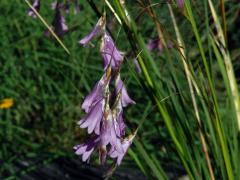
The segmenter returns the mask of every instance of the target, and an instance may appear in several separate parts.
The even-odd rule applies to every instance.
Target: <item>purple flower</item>
[[[125,130],[126,126],[123,119],[123,111],[121,111],[116,118],[116,123],[117,121],[116,126],[116,134],[119,138],[125,135]]]
[[[183,8],[184,6],[184,0],[177,0],[177,4],[179,8]]]
[[[102,40],[100,48],[101,53],[103,58],[103,61],[104,71],[108,66],[111,61],[111,68],[112,66],[113,70],[117,70],[120,66],[123,60],[123,52],[122,52],[117,49],[113,40],[107,33],[104,33],[104,37],[103,35]]]
[[[158,38],[154,38],[156,39],[151,39],[148,41],[147,48],[150,52],[151,51],[155,49],[157,49],[161,52],[163,50],[163,46],[161,40]]]
[[[32,6],[36,11],[39,11],[40,9],[40,0],[35,0]],[[30,8],[28,11],[28,16],[30,16],[34,18],[36,18],[36,15],[32,9]]]
[[[116,90],[116,94],[120,94],[121,102],[123,107],[125,107],[129,104],[135,104],[135,101],[134,101],[130,98],[128,94],[125,86],[123,82],[120,77],[120,74],[118,74],[117,78],[116,76],[115,86]]]
[[[61,4],[57,2],[53,2],[52,4],[52,8],[56,9],[55,10],[55,15],[54,19],[52,23],[53,30],[56,34],[57,35],[60,37],[62,37],[68,30],[68,26],[66,25],[64,16],[62,16],[61,12],[62,6]],[[49,30],[48,29],[44,32],[45,36],[49,36],[50,34]]]
[[[100,133],[100,124],[103,118],[105,105],[105,99],[100,99],[94,106],[86,116],[78,122],[78,126],[79,124],[81,128],[86,128],[88,129],[88,133],[91,134],[94,130],[95,134],[99,135]]]
[[[117,123],[113,117],[111,110],[109,109],[110,110],[106,110],[105,117],[103,120],[103,122],[101,128],[101,135],[100,133],[101,145],[103,146],[107,146],[109,144],[114,147],[117,151],[122,152],[123,152],[120,139],[117,136],[116,131],[116,127]]]
[[[102,33],[103,30],[105,25],[105,18],[103,15],[98,21],[94,28],[89,34],[79,41],[79,43],[83,45],[84,46],[85,46],[90,42],[92,38]]]
[[[164,47],[162,41],[158,38],[153,39],[149,40],[148,44],[147,45],[147,49],[150,51],[154,51],[152,50],[157,49],[161,52],[163,51]],[[168,49],[171,49],[173,46],[171,41],[168,41],[166,46],[167,46]]]
[[[87,114],[89,112],[91,108],[94,104],[96,102],[100,99],[102,99],[107,87],[108,87],[108,82],[109,84],[110,76],[109,78],[106,72],[102,77],[96,84],[93,89],[90,93],[85,99],[82,105],[82,109],[84,109]]]
[[[131,135],[127,138],[125,138],[121,144],[123,151],[124,152],[120,152],[118,151],[113,147],[112,146],[109,152],[109,156],[112,158],[117,158],[117,164],[120,165],[122,160],[128,149],[132,143],[133,140],[136,134],[136,132],[132,135]]]
[[[55,11],[55,17],[53,23],[54,30],[57,35],[60,36],[61,36],[68,31],[68,27],[65,23],[65,19],[61,14],[61,8],[59,3],[57,3]]]
[[[89,139],[84,143],[79,145],[74,146],[74,150],[77,150],[74,152],[78,155],[82,155],[82,161],[84,161],[84,162],[88,160],[89,161],[91,153],[96,149],[98,148],[100,140],[99,136],[95,136]]]

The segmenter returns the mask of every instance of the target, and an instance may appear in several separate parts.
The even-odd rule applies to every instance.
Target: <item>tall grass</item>
[[[137,137],[128,153],[145,176],[151,179],[170,179],[174,177],[187,174],[190,179],[240,179],[240,168],[238,164],[240,159],[239,145],[240,115],[240,102],[232,57],[234,53],[229,47],[228,28],[231,24],[228,14],[234,14],[230,10],[226,11],[225,7],[228,2],[212,0],[194,1],[186,0],[183,8],[178,8],[175,0],[171,3],[147,0],[141,0],[134,2],[115,0],[96,1],[90,0],[82,3],[84,13],[74,16],[69,16],[68,21],[71,26],[78,26],[79,30],[66,35],[64,39],[60,39],[52,32],[56,40],[42,38],[42,33],[50,21],[46,5],[38,15],[41,21],[29,19],[25,21],[27,4],[19,3],[9,5],[7,0],[3,0],[1,6],[8,7],[2,12],[6,15],[14,10],[13,17],[22,17],[16,20],[0,18],[1,52],[0,56],[1,72],[0,99],[12,97],[15,105],[9,109],[0,109],[0,138],[1,142],[0,158],[5,161],[0,170],[7,177],[25,173],[29,170],[17,171],[11,165],[28,157],[36,157],[45,152],[57,155],[72,154],[71,148],[76,142],[84,137],[84,133],[75,129],[77,120],[82,114],[80,108],[80,102],[101,74],[101,64],[96,48],[82,48],[77,45],[78,39],[88,32],[96,21],[96,17],[105,12],[108,20],[113,25],[108,27],[115,38],[118,46],[127,53],[123,69],[123,75],[126,80],[128,89],[137,103],[136,107],[129,108],[126,115],[130,130],[138,128]],[[146,42],[155,36],[160,38],[165,49],[161,52],[150,52],[146,46]],[[136,58],[143,73],[137,74],[134,70],[133,58]],[[172,48],[168,49],[167,44],[170,40]],[[122,164],[127,166],[129,157]],[[19,146],[19,152],[14,148]],[[236,5],[236,11],[240,6]]]
[[[108,5],[116,18],[121,20],[121,25],[125,31],[132,49],[136,55],[141,52],[138,56],[138,61],[143,72],[142,83],[158,110],[172,140],[174,148],[186,171],[190,179],[239,179],[240,177],[237,165],[235,161],[239,158],[239,141],[238,137],[239,131],[239,109],[240,111],[238,90],[230,56],[226,44],[226,24],[225,13],[223,2],[221,2],[223,25],[220,24],[219,17],[216,12],[211,0],[205,1],[205,7],[202,11],[213,19],[212,23],[206,16],[204,31],[198,26],[203,25],[197,21],[196,14],[192,5],[189,0],[185,0],[185,5],[182,11],[191,30],[197,49],[200,56],[196,56],[192,57],[188,55],[192,48],[184,46],[184,38],[179,30],[172,6],[168,4],[171,19],[173,24],[172,27],[175,31],[176,40],[178,47],[170,52],[167,48],[162,56],[165,66],[169,70],[172,82],[163,82],[163,76],[155,60],[147,49],[138,26],[132,18],[124,1],[114,0],[111,5]],[[146,14],[154,21],[157,33],[166,48],[166,37],[164,30],[161,25],[161,21],[154,12],[161,5],[157,3],[155,5],[150,1],[141,1],[144,6]],[[166,177],[162,170],[157,171],[161,166],[154,156],[150,157],[146,154],[141,154],[149,166],[157,179],[162,179]],[[216,87],[216,81],[220,81],[224,79],[225,84],[223,93],[228,92],[220,102],[218,95],[220,93]],[[171,101],[162,102],[163,94],[174,94],[175,90],[180,93],[179,97],[170,97]],[[221,71],[221,78],[217,79],[211,74],[212,68],[210,62],[218,67],[214,71]],[[180,72],[185,74],[186,81],[189,87],[180,84],[182,76],[176,76]],[[138,150],[143,152],[143,145],[142,147],[136,139],[135,143]],[[194,61],[197,57],[199,60],[197,67]],[[174,61],[178,61],[178,69],[174,65]],[[201,36],[207,36],[204,41]],[[203,46],[207,42],[210,46]],[[209,52],[213,53],[209,58]],[[182,115],[182,110],[186,113]],[[165,90],[164,86],[168,86]]]

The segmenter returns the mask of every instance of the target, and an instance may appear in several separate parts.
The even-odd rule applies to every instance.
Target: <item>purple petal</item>
[[[121,147],[121,142],[119,138],[117,138],[116,132],[114,124],[114,120],[111,111],[109,111],[106,119],[103,119],[103,123],[101,129],[101,134],[100,136],[101,140],[101,144],[104,146],[108,145],[110,143],[117,151],[122,152],[123,152],[122,145]]]
[[[117,94],[121,93],[121,98],[122,106],[125,107],[129,104],[135,104],[135,101],[134,101],[130,98],[128,94],[125,86],[122,80],[120,79],[120,75],[118,75],[116,79],[116,83],[115,86]]]
[[[85,152],[82,157],[82,161],[87,161],[85,160],[89,159],[90,156],[94,149],[93,147],[91,150]]]
[[[161,52],[163,50],[163,46],[161,40],[158,38],[153,39],[149,40],[148,45],[147,43],[147,48],[150,52],[151,51],[155,49],[157,49]]]
[[[184,6],[184,0],[177,0],[177,4],[179,8],[183,8]]]
[[[120,112],[118,117],[117,118],[117,122],[119,131],[120,132],[116,134],[120,137],[121,137],[125,135],[125,130],[126,126],[123,119],[123,112]]]
[[[40,0],[35,0],[32,6],[37,12],[40,10]],[[28,16],[30,16],[34,18],[36,18],[36,15],[32,9],[30,8],[28,11]]]
[[[53,23],[54,30],[55,32],[58,36],[62,36],[64,34],[68,31],[68,27],[65,22],[65,18],[61,15],[61,8],[59,3],[57,3],[55,11],[55,17]]]
[[[78,145],[77,145],[73,148],[77,151],[74,152],[78,155],[82,155],[82,160],[84,161],[88,160],[91,154],[94,150],[94,149],[98,148],[99,144],[99,136],[94,136],[96,137],[92,137],[87,140],[87,141],[82,144]]]
[[[115,149],[114,148],[114,147],[111,148],[109,152],[109,156],[112,158],[117,158],[117,164],[120,165],[122,160],[128,149],[132,143],[133,140],[136,134],[136,131],[134,134],[129,136],[128,138],[124,139],[121,145],[122,145],[123,152],[120,152]]]
[[[86,116],[81,120],[80,120],[78,124],[79,124],[81,128],[88,128],[88,132],[90,135],[93,131],[94,130],[96,134],[99,134],[100,130],[100,125],[103,115],[103,110],[105,102],[105,100],[103,99],[101,100],[99,100],[96,104]]]
[[[105,71],[111,61],[111,67],[114,69],[118,69],[121,64],[123,60],[123,53],[117,49],[114,42],[110,36],[106,33],[105,33],[102,39],[102,41],[100,49],[103,59],[103,63],[104,69]]]
[[[103,92],[105,87],[105,85],[106,87],[109,82],[107,79],[105,73],[100,80],[96,83],[93,89],[90,93],[84,100],[83,104],[82,105],[82,109],[84,109],[87,114],[90,110],[93,105],[94,107],[95,102],[99,101],[98,100],[103,98]]]
[[[103,28],[105,25],[105,18],[103,17],[101,17],[97,23],[94,28],[89,34],[79,41],[79,43],[83,45],[84,46],[85,46],[90,42],[92,38],[98,35],[102,32]]]

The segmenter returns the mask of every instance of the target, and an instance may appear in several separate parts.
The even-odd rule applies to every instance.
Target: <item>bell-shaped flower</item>
[[[99,136],[95,136],[90,138],[84,143],[79,145],[74,146],[75,153],[78,155],[82,155],[82,161],[89,161],[90,157],[90,156],[94,150],[98,148],[99,146],[100,138]]]
[[[118,74],[115,81],[115,87],[117,96],[119,94],[120,94],[121,102],[123,107],[125,107],[129,104],[135,104],[135,101],[134,101],[130,98],[128,94],[125,86],[123,82],[120,77],[120,74]]]
[[[88,113],[93,105],[100,99],[102,99],[107,90],[110,79],[110,68],[109,71],[103,75],[101,79],[96,83],[93,89],[86,98],[85,98],[83,103],[82,104],[82,109],[84,109],[86,113]]]
[[[120,165],[122,160],[128,149],[132,143],[133,140],[136,134],[136,131],[135,133],[131,135],[127,138],[124,139],[121,144],[123,150],[124,151],[120,152],[113,147],[112,146],[109,152],[109,155],[110,157],[115,159],[116,157],[117,161],[117,165]]]
[[[105,18],[103,15],[98,21],[94,28],[93,29],[89,34],[79,41],[79,43],[83,45],[84,46],[85,46],[90,42],[92,38],[102,33],[105,27]]]
[[[94,106],[88,113],[85,117],[78,122],[78,126],[79,124],[81,128],[86,128],[88,129],[88,133],[91,134],[94,130],[95,134],[99,135],[100,133],[100,125],[103,118],[104,111],[105,105],[105,99],[103,98],[99,100],[98,101]]]
[[[100,135],[101,143],[102,146],[107,146],[109,144],[114,147],[117,151],[122,152],[124,152],[123,151],[120,140],[117,136],[115,126],[116,128],[116,123],[117,123],[113,117],[112,114],[111,110],[107,108],[105,110],[104,118],[103,118]]]
[[[107,33],[104,33],[101,44],[100,49],[101,54],[103,58],[103,62],[104,70],[108,67],[109,63],[111,63],[111,68],[112,66],[113,70],[117,70],[120,66],[123,60],[123,52],[122,52],[117,49],[113,40]]]
[[[33,8],[38,12],[40,9],[40,0],[35,0],[33,4],[32,5]],[[36,15],[34,11],[30,8],[28,11],[28,16],[30,16],[34,18],[36,18]]]

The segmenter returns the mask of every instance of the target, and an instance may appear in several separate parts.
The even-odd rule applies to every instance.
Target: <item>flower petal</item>
[[[40,0],[35,0],[32,6],[36,11],[39,11],[40,9]],[[30,8],[28,11],[28,16],[30,16],[34,18],[36,18],[36,15],[32,9]]]
[[[79,43],[85,46],[90,42],[92,38],[100,34],[102,31],[105,25],[105,18],[103,17],[101,17],[98,21],[94,28],[89,34],[79,41]]]

